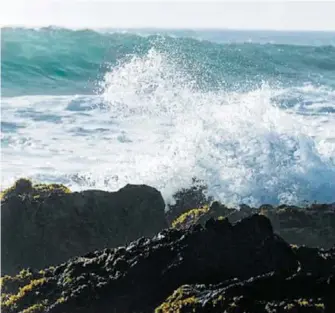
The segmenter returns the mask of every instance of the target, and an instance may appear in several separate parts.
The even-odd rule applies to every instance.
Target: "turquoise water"
[[[63,182],[75,189],[96,187],[109,190],[118,188],[128,182],[150,184],[162,190],[164,197],[169,201],[173,192],[190,184],[193,175],[207,182],[211,194],[222,201],[234,204],[243,202],[250,204],[313,201],[335,201],[335,33],[294,33],[181,30],[171,31],[157,30],[97,31],[91,30],[3,28],[1,33],[2,61],[1,75],[2,83],[2,185],[7,186],[20,176],[28,176],[36,180]]]
[[[220,44],[216,42],[202,41],[191,38],[170,37],[161,35],[138,35],[130,33],[101,33],[90,30],[75,31],[71,30],[46,28],[38,30],[9,28],[2,30],[2,61],[3,95],[54,94],[92,93],[95,89],[97,83],[110,68],[128,59],[131,55],[142,56],[154,47],[158,52],[166,54],[174,64],[194,79],[197,87],[209,90],[221,88],[252,88],[260,85],[263,81],[287,86],[307,84],[335,86],[333,72],[335,68],[335,46],[316,46],[285,44],[234,43],[226,44]]]

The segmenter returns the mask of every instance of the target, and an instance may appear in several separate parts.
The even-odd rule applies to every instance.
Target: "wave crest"
[[[300,85],[307,82],[314,84],[323,84],[335,86],[331,70],[335,68],[335,46],[306,46],[271,44],[245,43],[221,43],[202,40],[197,40],[191,32],[181,32],[178,37],[167,33],[141,35],[129,32],[99,32],[91,30],[75,30],[61,29],[49,27],[37,30],[33,29],[7,28],[2,29],[2,93],[6,96],[49,94],[55,95],[79,93],[91,94],[106,73],[120,62],[132,55],[139,57],[146,55],[152,48],[168,56],[185,69],[185,73],[191,74],[196,83],[198,88],[210,90],[226,89],[235,90],[243,88],[245,91],[260,87],[263,81],[273,84],[280,84],[284,86],[295,84]]]

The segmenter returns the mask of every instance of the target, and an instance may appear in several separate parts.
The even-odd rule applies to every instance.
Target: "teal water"
[[[227,204],[300,203],[306,201],[335,202],[335,33],[300,33],[181,30],[170,31],[166,30],[73,30],[48,27],[39,29],[5,28],[1,30],[2,63],[1,74],[2,91],[1,122],[2,166],[2,187],[8,186],[18,177],[27,176],[37,181],[65,183],[75,190],[94,188],[114,190],[128,183],[144,183],[157,187],[168,202],[175,191],[190,185],[194,175],[205,182],[211,195]]]
[[[285,86],[308,84],[335,86],[333,72],[335,68],[335,46],[328,46],[258,43],[220,43],[185,37],[171,37],[164,35],[151,35],[146,32],[146,36],[129,33],[105,33],[88,30],[76,31],[72,30],[47,28],[37,30],[27,29],[8,28],[2,30],[2,88],[3,95],[14,96],[28,94],[61,94],[84,93],[89,94],[96,90],[97,83],[110,68],[134,56],[143,56],[153,47],[159,52],[164,53],[183,71],[194,79],[197,87],[209,90],[218,88],[241,89],[253,88],[260,85],[263,81],[273,84]],[[220,38],[217,34],[216,41]],[[190,34],[186,32],[180,35]],[[287,37],[289,42],[293,40]]]

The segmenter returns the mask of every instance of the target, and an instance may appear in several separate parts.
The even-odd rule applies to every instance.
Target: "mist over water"
[[[93,188],[115,190],[129,183],[147,184],[159,188],[167,202],[172,201],[172,195],[181,188],[189,187],[194,176],[207,184],[209,194],[228,205],[273,203],[335,202],[335,48],[331,46],[300,46],[265,44],[224,44],[185,38],[163,36],[145,37],[132,34],[104,34],[92,32],[48,29],[42,31],[16,30],[27,33],[25,37],[12,29],[1,39],[4,47],[2,77],[4,84],[4,96],[2,100],[1,140],[2,146],[2,187],[8,186],[18,177],[27,176],[36,181],[64,183],[74,190]],[[57,47],[47,47],[57,38]]]

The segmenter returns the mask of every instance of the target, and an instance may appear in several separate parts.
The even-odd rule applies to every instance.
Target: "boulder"
[[[161,194],[154,188],[144,185],[128,185],[116,192],[108,192],[96,190],[90,190],[72,193],[69,189],[61,185],[34,185],[27,180],[21,179],[12,187],[2,193],[1,206],[1,217],[2,273],[8,274],[17,272],[23,268],[29,267],[39,269],[66,261],[72,257],[80,255],[99,249],[116,247],[130,242],[142,236],[152,236],[167,226],[164,213],[165,205]]]

